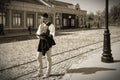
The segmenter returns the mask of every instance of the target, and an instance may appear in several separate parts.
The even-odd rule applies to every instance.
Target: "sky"
[[[79,4],[81,9],[83,10],[87,10],[87,13],[91,13],[91,12],[95,14],[97,10],[98,12],[98,10],[103,11],[105,8],[105,0],[58,0],[61,1],[66,2],[74,4],[74,5],[78,3]],[[109,8],[110,10],[111,6],[116,5],[119,3],[120,3],[120,0],[109,0]]]

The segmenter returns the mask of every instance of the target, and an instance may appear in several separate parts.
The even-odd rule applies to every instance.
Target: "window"
[[[63,21],[63,26],[67,26],[67,19],[64,18]]]
[[[34,25],[34,15],[32,14],[28,14],[27,19],[27,27],[31,26],[32,28]]]
[[[0,24],[3,24],[4,27],[6,23],[6,20],[5,13],[0,12]]]
[[[16,27],[20,27],[21,25],[21,14],[19,13],[14,13],[13,16],[13,26]]]
[[[71,19],[71,26],[75,26],[75,24],[74,19]]]
[[[58,18],[56,21],[57,26],[58,25],[60,24],[60,20]]]
[[[83,19],[81,17],[81,25],[83,25]]]

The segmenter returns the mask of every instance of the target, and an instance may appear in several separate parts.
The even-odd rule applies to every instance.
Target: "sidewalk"
[[[11,33],[7,33],[4,35],[0,35],[0,38],[6,38],[11,37],[24,36],[29,36],[30,35],[29,32],[20,32],[16,33],[18,32],[15,32]],[[31,35],[32,35],[32,34],[31,33]]]
[[[37,30],[33,31],[32,32],[30,35],[28,31],[15,32],[7,33],[3,34],[5,35],[0,35],[0,39],[1,38],[13,37],[20,36],[24,36],[35,35],[36,31]],[[61,30],[57,30],[56,33],[59,34],[61,33],[59,32],[65,32],[70,31],[81,30],[77,28],[78,29],[66,29],[62,30],[61,28]]]
[[[113,52],[111,52],[114,59],[114,62],[112,63],[105,63],[101,62],[101,57],[103,52],[102,49],[97,50],[90,52],[94,54],[88,56],[86,60],[83,60],[83,62],[79,61],[71,66],[67,71],[68,72],[64,75],[62,80],[120,80],[120,53],[119,55],[120,51],[120,41],[115,43],[112,43],[111,47],[112,51]]]

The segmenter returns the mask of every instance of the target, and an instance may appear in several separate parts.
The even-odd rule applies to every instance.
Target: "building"
[[[56,28],[56,29],[60,29],[75,28],[84,26],[86,23],[86,17],[87,11],[83,10],[81,10],[79,4],[74,5],[70,3],[63,2],[55,0],[12,0],[8,3],[5,4],[7,4],[6,9],[4,12],[0,11],[0,24],[3,24],[4,26],[4,30],[7,31],[20,31],[27,30],[29,26],[30,28],[31,26],[32,30],[38,29],[37,28],[42,21],[41,20],[41,15],[44,13],[48,13],[50,17],[49,18],[54,24]]]

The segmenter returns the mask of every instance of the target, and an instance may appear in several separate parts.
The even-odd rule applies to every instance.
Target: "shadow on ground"
[[[76,73],[89,74],[94,74],[99,71],[108,71],[115,70],[117,69],[109,68],[97,67],[86,67],[84,68],[72,69],[67,70],[67,73]]]
[[[114,63],[116,63],[120,62],[120,60],[114,60]]]

